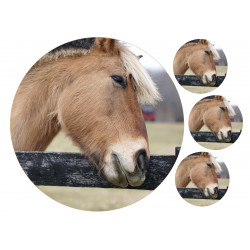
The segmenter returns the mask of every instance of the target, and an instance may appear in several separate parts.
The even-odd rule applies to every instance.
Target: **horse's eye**
[[[110,77],[114,80],[115,83],[119,84],[122,88],[126,88],[126,84],[127,86],[126,82],[123,77],[122,77],[118,75],[114,75]]]
[[[224,107],[220,107],[221,110],[225,112],[225,108]]]
[[[207,166],[210,168],[212,168],[212,165],[209,163],[207,163]]]
[[[205,53],[208,55],[210,55],[211,52],[206,50]]]

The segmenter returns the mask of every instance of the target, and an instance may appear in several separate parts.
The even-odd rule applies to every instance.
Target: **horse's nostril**
[[[215,187],[214,190],[214,194],[218,194],[218,187]]]
[[[147,169],[149,160],[147,154],[145,150],[143,149],[144,150],[140,150],[136,153],[135,158],[136,165],[137,169],[141,170],[142,171]]]
[[[230,129],[228,132],[228,138],[231,138],[232,133]]]
[[[212,81],[215,82],[216,80],[216,74],[213,74],[212,77]]]

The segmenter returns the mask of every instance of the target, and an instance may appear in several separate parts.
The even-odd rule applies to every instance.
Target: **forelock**
[[[226,107],[228,110],[229,117],[230,116],[235,116],[236,114],[232,106],[228,100],[226,100],[223,96],[223,102]]]
[[[219,54],[214,46],[211,42],[207,41],[208,43],[208,47],[212,53],[213,55],[214,60],[218,60],[221,59],[220,55]]]
[[[161,99],[160,95],[156,86],[156,85],[148,73],[141,64],[136,56],[131,52],[123,45],[119,43],[119,49],[120,57],[122,64],[125,68],[128,74],[131,74],[134,80],[134,88],[136,92],[138,100],[140,104],[154,104]]]

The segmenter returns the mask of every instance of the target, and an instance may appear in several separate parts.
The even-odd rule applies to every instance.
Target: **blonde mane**
[[[60,58],[73,57],[81,56],[89,54],[91,51],[91,49],[87,49],[71,48],[69,49],[62,49],[52,53],[53,52],[49,52],[39,59],[35,65],[33,66],[40,66],[45,63],[52,61],[56,61]]]
[[[155,104],[156,102],[161,100],[161,98],[155,83],[152,80],[148,73],[141,64],[136,56],[125,47],[124,45],[117,43],[119,51],[121,63],[125,68],[128,73],[132,75],[134,81],[133,82],[139,104]],[[70,48],[58,50],[54,52],[50,52],[44,55],[34,66],[35,67],[51,61],[56,61],[61,58],[83,56],[89,54],[95,46],[95,42],[90,49],[78,48]]]

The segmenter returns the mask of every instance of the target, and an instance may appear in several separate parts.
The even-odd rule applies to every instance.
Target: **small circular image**
[[[167,176],[174,164],[177,157],[175,148],[181,146],[183,135],[183,115],[181,102],[175,86],[167,73],[159,63],[142,50],[126,42],[110,38],[86,38],[69,42],[53,49],[37,61],[26,74],[18,88],[12,105],[10,126],[12,143],[21,167],[32,182],[44,193],[56,201],[73,208],[91,211],[103,211],[116,209],[130,205],[150,194]]]
[[[202,146],[206,148],[216,150],[225,148],[229,146],[235,142],[239,137],[241,133],[243,125],[243,119],[240,110],[236,104],[232,101],[222,96],[217,95],[215,96],[209,96],[202,99],[197,103],[195,104],[190,113],[189,118],[189,129],[193,138],[197,142]]]
[[[177,80],[182,87],[191,92],[196,93],[206,93],[210,92],[220,86],[221,83],[223,82],[227,72],[227,61],[224,53],[221,48],[212,42],[206,39],[197,39],[188,42],[181,47],[177,52],[174,59],[173,66],[174,73]]]
[[[215,158],[211,153],[205,152],[199,152],[190,155],[182,160],[177,169],[175,176],[175,181],[177,189],[181,197],[186,201],[194,205],[201,206],[207,206],[215,203],[223,197],[227,191],[229,183],[229,175],[228,170],[224,162],[218,158]]]

